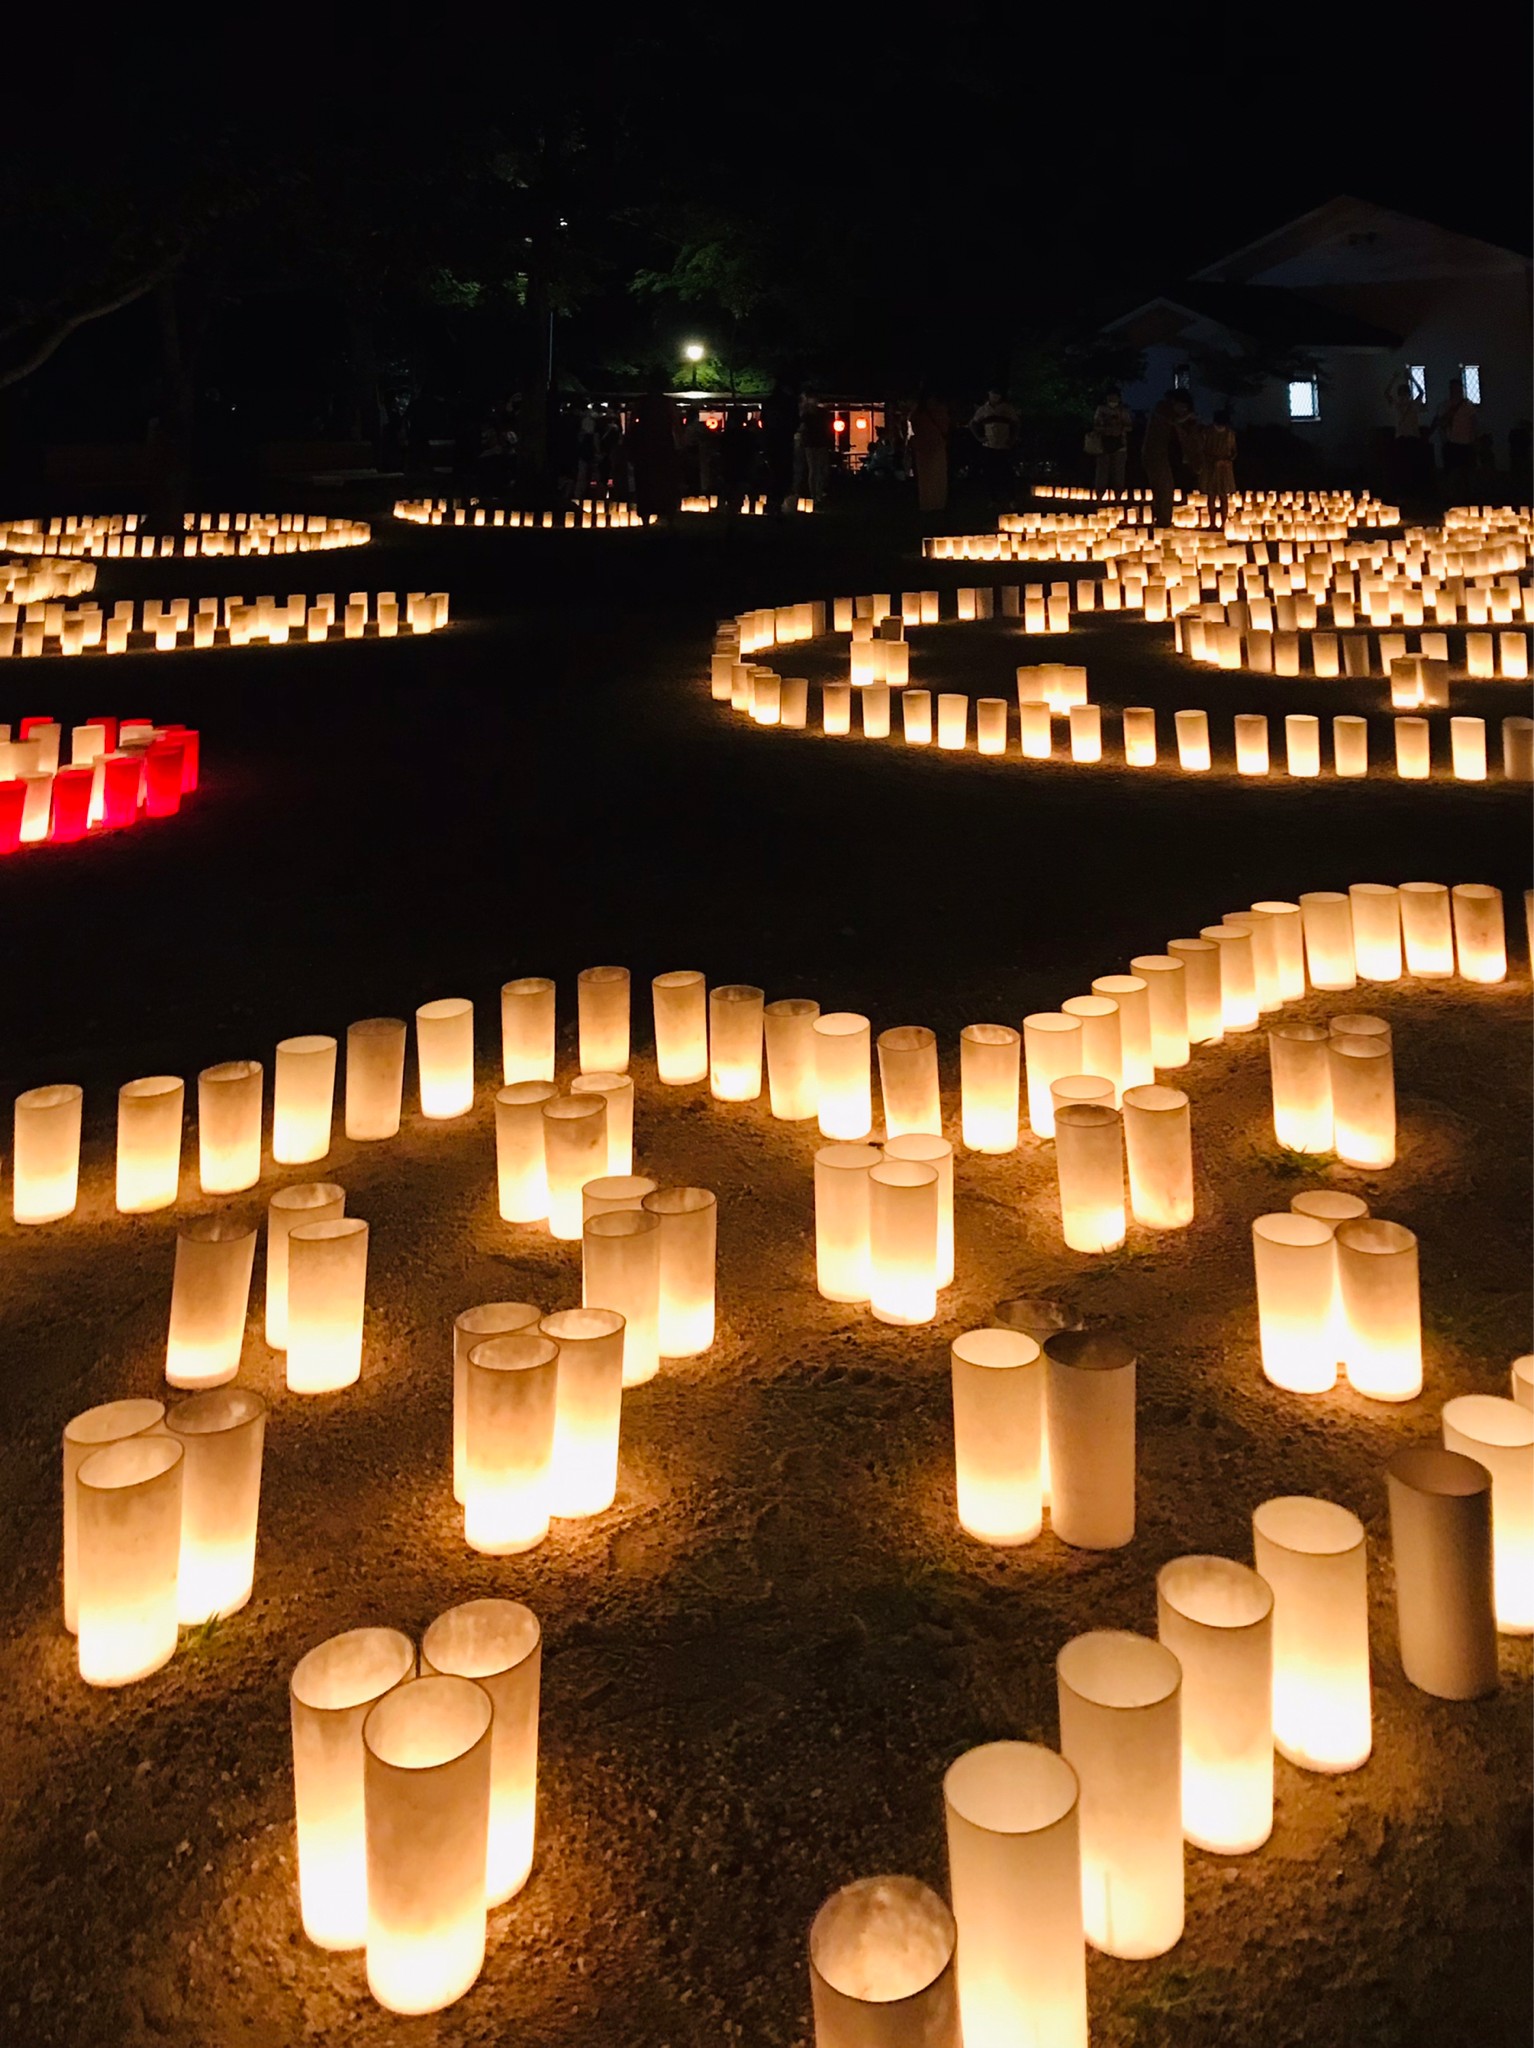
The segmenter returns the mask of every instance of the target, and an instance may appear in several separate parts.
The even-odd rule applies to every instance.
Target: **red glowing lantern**
[[[181,789],[183,795],[197,791],[199,784],[200,758],[200,733],[182,725],[170,725],[160,729],[165,740],[179,742],[183,750]]]
[[[49,838],[56,843],[67,843],[83,839],[87,833],[89,808],[94,778],[93,769],[88,767],[58,769],[53,778],[51,793],[52,806]]]
[[[141,784],[144,773],[144,758],[138,754],[114,754],[105,759],[103,781],[103,824],[106,829],[117,829],[133,825],[137,820]]]
[[[19,779],[0,781],[0,855],[16,851],[19,846],[26,791],[25,784]]]
[[[182,790],[183,749],[180,741],[160,741],[151,744],[145,753],[144,808],[149,817],[162,817],[172,815],[179,811]]]
[[[24,741],[30,737],[37,728],[50,726],[54,721],[49,717],[45,715],[24,717],[20,720],[19,731],[19,738]]]
[[[114,752],[117,745],[119,721],[114,717],[98,717],[91,718],[88,722],[100,726],[103,730],[102,753],[107,754]]]

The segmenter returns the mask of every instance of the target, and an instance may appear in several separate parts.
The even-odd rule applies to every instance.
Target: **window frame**
[[[1316,424],[1321,420],[1319,379],[1313,376],[1308,378],[1286,379],[1286,393],[1287,415],[1291,423]],[[1301,391],[1308,393],[1308,410],[1301,411],[1296,409],[1295,394]]]

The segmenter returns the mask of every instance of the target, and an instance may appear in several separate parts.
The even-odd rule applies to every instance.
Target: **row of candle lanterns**
[[[9,725],[0,725],[0,855],[26,845],[75,842],[98,833],[125,829],[147,819],[176,815],[184,795],[197,790],[200,774],[200,734],[185,726],[98,717],[70,729],[70,764],[60,766],[63,729],[49,717],[22,718],[14,739]]]
[[[633,506],[622,501],[587,500],[564,510],[523,511],[516,509],[488,508],[471,501],[467,506],[440,499],[400,499],[392,507],[394,517],[406,523],[429,526],[482,527],[534,530],[633,530],[655,523],[656,515],[643,515]]]
[[[52,518],[0,521],[0,548],[31,556],[144,559],[173,557],[275,555],[366,545],[371,539],[371,528],[366,521],[343,516],[295,513],[225,513],[185,513],[181,534],[155,534],[141,528],[139,514],[65,515]]]
[[[1374,661],[1375,644],[1367,634],[1301,630],[1262,623],[1279,609],[1259,601],[1249,604],[1199,605],[1196,616],[1184,614],[1174,621],[1174,646],[1192,659],[1220,669],[1286,677],[1309,673],[1319,679],[1364,678],[1377,671],[1394,685],[1399,671],[1418,685],[1418,693],[1406,703],[1429,701],[1420,684],[1431,681],[1444,704],[1451,668],[1447,633],[1423,632],[1414,651],[1403,633],[1382,632],[1377,635],[1378,663]],[[1468,631],[1464,636],[1463,673],[1471,680],[1526,680],[1529,673],[1528,634],[1505,630],[1498,633]]]
[[[367,637],[370,626],[377,638],[397,637],[402,621],[415,635],[439,630],[450,621],[447,592],[409,592],[401,603],[398,592],[351,592],[340,609],[334,592],[310,598],[301,593],[279,600],[269,594],[249,601],[237,596],[204,599],[144,600],[137,610],[130,599],[117,602],[109,613],[90,601],[71,606],[64,601],[0,606],[0,657],[36,658],[50,653],[68,656],[98,650],[108,654],[244,646],[257,642],[280,646],[296,638],[319,644],[336,635],[352,640]]]
[[[95,588],[96,570],[94,562],[75,560],[40,560],[32,557],[18,559],[0,558],[0,603],[23,605],[73,597]]]

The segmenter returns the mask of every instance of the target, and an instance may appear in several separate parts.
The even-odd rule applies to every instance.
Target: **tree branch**
[[[0,369],[0,390],[16,384],[39,369],[77,329],[124,308],[145,296],[175,271],[186,255],[186,245],[182,244],[159,260],[150,270],[141,273],[128,285],[106,298],[50,321],[32,349],[18,361]]]

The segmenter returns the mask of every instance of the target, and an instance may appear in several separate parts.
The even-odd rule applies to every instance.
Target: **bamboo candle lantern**
[[[1184,969],[1185,1005],[1190,1045],[1222,1042],[1224,1034],[1222,981],[1219,949],[1210,939],[1194,938],[1168,941],[1167,956],[1177,959]]]
[[[1154,709],[1149,707],[1126,707],[1122,714],[1124,755],[1126,767],[1153,767],[1157,760],[1157,741]]]
[[[630,979],[628,968],[603,965],[582,970],[577,978],[578,1020],[578,1058],[580,1073],[627,1073],[630,1055]]]
[[[937,744],[941,750],[963,750],[968,743],[969,697],[961,693],[939,693],[937,699]]]
[[[629,1176],[633,1172],[634,1085],[632,1079],[624,1072],[584,1071],[572,1080],[570,1090],[572,1097],[600,1094],[606,1103],[606,1163],[602,1170],[608,1176]]]
[[[954,1967],[957,1928],[947,1907],[928,1887],[909,1877],[877,1876],[846,1884],[823,1903],[810,1926],[809,1949],[815,2048],[960,2048]]]
[[[251,1389],[230,1386],[194,1395],[171,1410],[166,1427],[183,1448],[182,1506],[177,1604],[180,1625],[193,1626],[237,1612],[249,1602],[253,1586],[267,1402]]]
[[[452,1342],[453,1448],[452,1488],[454,1501],[461,1505],[466,1496],[467,1362],[471,1351],[491,1337],[537,1330],[541,1318],[538,1306],[524,1302],[495,1302],[474,1306],[461,1312],[454,1318]]]
[[[1086,2048],[1087,2020],[1077,1779],[1063,1758],[1035,1744],[1006,1741],[985,1744],[961,1754],[944,1776],[944,1796],[950,1890],[958,1933],[957,1969],[964,2048]]]
[[[1053,1532],[1070,1547],[1095,1550],[1121,1548],[1132,1540],[1135,1526],[1136,1402],[1136,1357],[1128,1344],[1112,1334],[1063,1329],[1045,1338],[1045,1438],[1048,1460],[1048,1494]]]
[[[1122,1028],[1118,1003],[1113,998],[1099,995],[1071,997],[1061,1005],[1062,1014],[1078,1018],[1082,1024],[1081,1073],[1098,1075],[1111,1082],[1113,1103],[1117,1103],[1122,1074]]]
[[[524,977],[503,983],[501,993],[503,1084],[510,1085],[530,1081],[553,1081],[555,1069],[555,983],[545,977]]]
[[[856,1013],[834,1012],[817,1015],[811,1027],[816,1039],[817,1111],[821,1135],[832,1140],[853,1141],[866,1137],[872,1126],[871,1071],[871,1028],[867,1018]]]
[[[708,995],[704,975],[698,970],[674,970],[652,978],[655,1049],[659,1079],[666,1086],[690,1085],[708,1078]]]
[[[869,1207],[869,1304],[875,1319],[905,1327],[929,1322],[935,1317],[938,1225],[938,1176],[936,1168],[921,1162],[885,1157],[868,1169]]]
[[[404,1020],[391,1018],[373,1018],[356,1021],[348,1027],[344,1118],[346,1137],[354,1141],[373,1142],[395,1137],[400,1125],[406,1033]]]
[[[1507,970],[1503,901],[1500,890],[1485,884],[1456,884],[1452,891],[1452,913],[1460,976],[1467,981],[1485,984],[1504,982]]]
[[[1184,1836],[1197,1846],[1218,1854],[1245,1854],[1261,1846],[1271,1833],[1273,1813],[1273,1724],[1272,1591],[1257,1572],[1223,1557],[1194,1555],[1174,1559],[1157,1573],[1158,1638],[1177,1658],[1182,1670],[1182,1811]]]
[[[241,1359],[256,1238],[255,1229],[226,1216],[207,1216],[186,1220],[177,1231],[165,1371],[169,1385],[197,1390],[222,1385],[236,1376]]]
[[[877,1042],[879,1070],[886,1136],[892,1138],[911,1133],[936,1133],[942,1126],[935,1033],[925,1026],[892,1027],[880,1033]]]
[[[820,1013],[818,1002],[803,998],[785,998],[765,1005],[763,1013],[765,1049],[771,1114],[779,1120],[806,1121],[818,1113],[817,1044],[813,1023]]]
[[[286,1384],[291,1393],[316,1394],[336,1391],[355,1383],[360,1376],[369,1227],[364,1220],[342,1217],[330,1221],[297,1225],[288,1231],[288,1278]]]
[[[1487,779],[1486,723],[1483,718],[1456,716],[1450,719],[1451,757],[1454,779],[1481,782]]]
[[[958,1519],[961,1527],[977,1540],[997,1546],[1014,1546],[1033,1541],[1042,1528],[1043,1364],[1039,1343],[1019,1331],[986,1328],[963,1333],[950,1347]]]
[[[1052,716],[1050,705],[1043,700],[1028,699],[1019,701],[1020,746],[1022,755],[1029,759],[1047,759],[1051,757],[1053,742]]]
[[[960,1035],[962,1141],[967,1149],[990,1154],[1013,1152],[1018,1143],[1021,1034],[1006,1025],[975,1024],[964,1027]]]
[[[1365,1533],[1357,1517],[1337,1504],[1309,1497],[1289,1496],[1265,1500],[1253,1512],[1255,1567],[1273,1594],[1273,1693],[1274,1743],[1279,1752],[1300,1768],[1328,1774],[1352,1771],[1367,1761],[1372,1745],[1372,1726]]]
[[[1267,1035],[1272,1089],[1274,1134],[1278,1145],[1287,1150],[1309,1154],[1325,1154],[1333,1149],[1333,1124],[1328,1030],[1323,1026],[1287,1019],[1270,1027]]]
[[[257,1061],[237,1060],[203,1069],[199,1075],[199,1169],[202,1192],[212,1194],[239,1192],[258,1183],[261,1166],[262,1069]]]
[[[1447,978],[1454,974],[1455,957],[1450,898],[1447,887],[1439,883],[1407,882],[1399,886],[1399,902],[1406,973],[1418,978]]]
[[[1385,983],[1399,980],[1402,969],[1399,903],[1398,890],[1392,885],[1361,883],[1350,885],[1348,893],[1352,914],[1354,953],[1358,978],[1368,981]]]
[[[1137,974],[1098,976],[1091,984],[1092,994],[1110,999],[1118,1006],[1119,1054],[1118,1084],[1120,1089],[1148,1084],[1154,1081],[1149,989],[1146,980]],[[1083,1037],[1090,1043],[1090,1029]]]
[[[583,1227],[582,1306],[611,1308],[625,1316],[623,1384],[626,1390],[655,1378],[659,1365],[659,1326],[661,1218],[652,1211],[619,1211],[591,1218]]]
[[[1335,1231],[1347,1377],[1354,1390],[1371,1399],[1398,1402],[1413,1399],[1421,1390],[1423,1375],[1417,1237],[1398,1223],[1372,1217],[1339,1224]]]
[[[287,1349],[288,1235],[297,1224],[335,1221],[345,1215],[345,1192],[338,1184],[315,1183],[292,1186],[276,1191],[268,1205],[265,1323],[265,1341],[275,1350]]]
[[[1185,961],[1170,954],[1138,955],[1130,961],[1131,973],[1146,983],[1150,1027],[1152,1067],[1156,1070],[1172,1070],[1187,1065],[1190,1054]]]
[[[1491,1473],[1494,1601],[1497,1629],[1504,1634],[1526,1636],[1534,1632],[1534,1414],[1510,1398],[1474,1394],[1452,1398],[1441,1411],[1444,1448],[1475,1460]]]
[[[1350,1165],[1377,1170],[1393,1165],[1396,1154],[1396,1111],[1392,1046],[1388,1037],[1338,1033],[1334,1028],[1327,1044],[1332,1104],[1333,1142],[1338,1158]]]
[[[1083,1071],[1083,1022],[1080,1016],[1064,1012],[1031,1014],[1023,1019],[1023,1040],[1029,1126],[1039,1137],[1054,1138],[1055,1125],[1051,1087],[1055,1080]]]
[[[1351,897],[1340,892],[1322,891],[1303,894],[1299,897],[1308,980],[1317,991],[1335,992],[1352,990],[1357,982]]]
[[[814,1155],[814,1192],[818,1291],[827,1300],[850,1303],[868,1301],[870,1288],[869,1261],[870,1201],[869,1171],[883,1159],[879,1148],[864,1144],[838,1144],[819,1148]]]
[[[1397,1452],[1386,1465],[1400,1660],[1407,1681],[1431,1696],[1465,1701],[1495,1693],[1499,1682],[1495,1616],[1491,1472],[1479,1461],[1447,1449],[1420,1447]]]
[[[1509,1382],[1512,1399],[1524,1409],[1534,1411],[1534,1354],[1526,1354],[1514,1359],[1510,1368]]]
[[[611,1505],[616,1493],[622,1395],[625,1318],[615,1310],[582,1308],[557,1312],[541,1319],[537,1330],[559,1346],[556,1406],[549,1501],[552,1516],[574,1520],[602,1513]]]
[[[1194,1212],[1193,1173],[1189,1098],[1180,1090],[1152,1083],[1125,1088],[1121,1102],[1131,1213],[1137,1224],[1157,1230],[1181,1229],[1191,1223]]]
[[[1220,974],[1222,1031],[1243,1032],[1255,1029],[1260,1016],[1252,935],[1248,929],[1234,925],[1221,924],[1202,928],[1200,936],[1217,946]]]
[[[1055,1114],[1056,1163],[1063,1238],[1069,1248],[1095,1254],[1115,1249],[1125,1240],[1125,1221],[1123,1132],[1120,1114],[1108,1104],[1077,1102],[1058,1107]]]
[[[931,745],[933,738],[932,701],[930,692],[922,689],[907,689],[902,694],[901,708],[903,737],[906,745]]]
[[[1201,710],[1189,709],[1176,712],[1174,716],[1180,768],[1186,772],[1206,772],[1212,767],[1207,714]]]
[[[548,1534],[559,1355],[558,1344],[529,1326],[522,1330],[483,1338],[468,1351],[464,1375],[464,1526],[467,1545],[485,1555],[511,1555],[536,1547]]]
[[[720,1101],[754,1101],[760,1097],[763,1059],[764,997],[762,989],[744,985],[722,985],[711,990],[708,997],[710,1034],[710,1093]]]
[[[607,1096],[596,1093],[555,1097],[542,1105],[546,1169],[549,1195],[548,1219],[551,1236],[562,1241],[578,1241],[582,1234],[583,1219],[582,1188],[587,1181],[604,1175],[608,1167]]]
[[[72,1634],[78,1630],[77,1496],[76,1482],[80,1466],[98,1451],[113,1444],[159,1430],[165,1418],[164,1404],[155,1399],[133,1398],[97,1405],[71,1418],[62,1434],[62,1499],[63,1505],[62,1586],[63,1616],[66,1629]]]
[[[513,1223],[531,1223],[546,1220],[550,1209],[545,1152],[543,1105],[555,1099],[558,1092],[551,1081],[524,1080],[502,1087],[495,1096],[498,1209],[503,1220]]]
[[[337,1050],[337,1040],[327,1035],[306,1035],[282,1040],[277,1044],[274,1072],[272,1159],[279,1164],[310,1163],[324,1158],[330,1149]]]
[[[181,1443],[166,1435],[142,1433],[112,1443],[82,1459],[75,1477],[75,1535],[77,1654],[79,1674],[87,1684],[107,1688],[132,1683],[158,1670],[173,1657],[177,1642],[177,1588],[181,1539],[183,1455]]]
[[[673,1187],[645,1192],[640,1206],[660,1219],[660,1273],[658,1348],[661,1358],[683,1358],[702,1355],[714,1342],[717,1202],[713,1192],[699,1187]]]
[[[389,2011],[415,2015],[439,2010],[466,1994],[483,1968],[486,1934],[486,1877],[492,1782],[492,1700],[485,1688],[463,1677],[434,1675],[408,1681],[388,1694],[368,1713],[363,1729],[365,1808],[368,1986],[376,2001]]]
[[[532,1868],[536,1831],[538,1736],[541,1671],[541,1628],[533,1612],[520,1603],[495,1597],[468,1601],[449,1609],[432,1623],[422,1638],[421,1673],[474,1680],[488,1694],[494,1709],[491,1739],[491,1781],[485,1887],[487,1905],[499,1905],[522,1889]]]
[[[938,1209],[935,1284],[940,1293],[952,1285],[955,1271],[954,1194],[954,1162],[952,1144],[935,1133],[908,1133],[885,1141],[882,1156],[888,1160],[901,1160],[933,1167],[938,1177]]]
[[[415,1013],[421,1113],[430,1120],[449,1120],[467,1113],[474,1104],[473,1004],[466,998],[443,998],[419,1006]]]
[[[83,1092],[77,1084],[53,1084],[25,1091],[15,1098],[13,1130],[13,1219],[20,1224],[44,1224],[72,1215],[77,1201],[80,1138]]]
[[[1184,1921],[1184,1854],[1181,1809],[1181,1669],[1174,1654],[1158,1642],[1121,1630],[1095,1630],[1068,1640],[1056,1660],[1061,1752],[1079,1782],[1083,1911],[1085,1938],[1101,1952],[1130,1960],[1165,1954],[1182,1936]]]
[[[180,1077],[156,1076],[131,1081],[120,1087],[118,1099],[115,1201],[119,1213],[146,1213],[175,1205],[179,1192],[185,1087]]]

